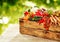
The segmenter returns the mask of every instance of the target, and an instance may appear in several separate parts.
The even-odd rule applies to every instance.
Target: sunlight
[[[25,4],[27,6],[31,6],[32,7],[36,6],[36,4],[32,2],[26,1]]]
[[[1,18],[0,20],[0,24],[4,23],[3,22]]]
[[[9,18],[8,17],[4,17],[2,18],[3,24],[7,24],[9,22]]]
[[[49,4],[50,2],[50,0],[47,0],[46,3]]]

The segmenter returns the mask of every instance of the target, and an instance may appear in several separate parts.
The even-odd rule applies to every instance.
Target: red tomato
[[[42,19],[38,21],[39,24],[44,22],[44,19]]]
[[[41,11],[37,11],[35,15],[36,16],[43,16],[43,13]]]
[[[26,11],[25,13],[24,11],[24,14],[25,16],[29,14],[30,13]]]
[[[32,14],[31,17],[33,18],[35,15],[36,14]]]
[[[47,30],[49,30],[51,20],[49,19],[51,18],[45,18],[44,24],[44,28]]]

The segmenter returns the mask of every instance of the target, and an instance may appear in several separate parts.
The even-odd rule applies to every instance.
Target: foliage
[[[24,5],[22,4],[25,3],[27,1],[35,3],[37,7],[44,6],[49,9],[50,7],[51,9],[51,7],[55,9],[59,9],[60,5],[60,0],[0,0],[0,18],[7,17],[9,18],[9,20],[8,24],[13,23],[18,23],[19,18],[23,16],[23,12],[27,9],[31,7]],[[4,24],[0,24],[0,31],[1,33],[2,29],[1,30],[2,26],[4,26]],[[50,13],[51,13],[51,12],[50,11]]]

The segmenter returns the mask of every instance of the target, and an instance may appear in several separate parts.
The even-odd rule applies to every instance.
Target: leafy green
[[[34,16],[32,19],[30,16],[29,20],[32,21],[37,21],[41,19],[43,17]]]

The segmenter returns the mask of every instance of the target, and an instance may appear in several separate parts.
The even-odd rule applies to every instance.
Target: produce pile
[[[48,28],[52,25],[59,25],[60,27],[60,11],[54,11],[56,12],[52,11],[52,13],[49,13],[48,10],[44,9],[45,8],[40,9],[36,7],[33,8],[29,9],[29,10],[24,12],[24,20],[25,20],[29,21],[27,20],[31,21],[35,21],[40,24],[43,23],[45,29],[48,30],[50,29]]]

